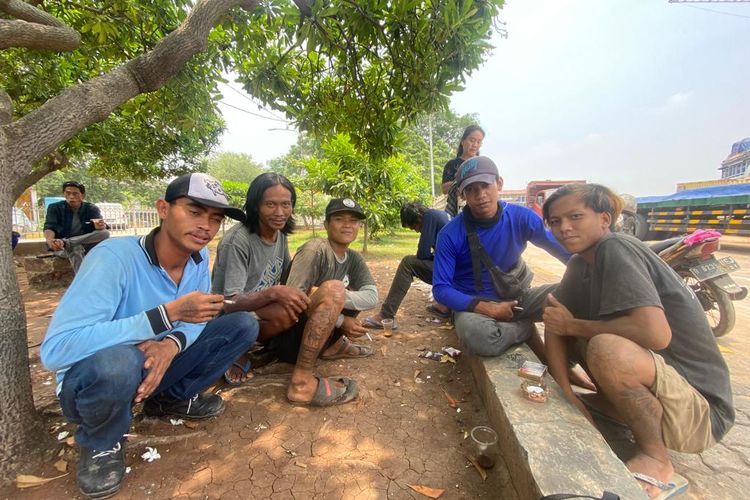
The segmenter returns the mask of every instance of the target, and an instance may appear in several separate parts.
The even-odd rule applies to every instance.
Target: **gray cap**
[[[244,213],[241,209],[230,206],[227,196],[218,180],[208,174],[202,173],[193,173],[183,175],[175,179],[168,185],[165,196],[166,202],[171,202],[182,197],[186,197],[199,204],[204,206],[224,209],[225,215],[239,221],[244,222],[246,218]]]
[[[473,183],[480,182],[491,184],[495,183],[499,177],[498,169],[496,165],[489,157],[483,156],[477,156],[464,161],[458,168],[455,178],[455,182],[458,186],[458,192],[462,193],[466,186]]]

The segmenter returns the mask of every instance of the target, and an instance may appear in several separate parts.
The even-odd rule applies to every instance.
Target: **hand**
[[[47,240],[47,245],[51,250],[56,251],[62,251],[64,248],[64,243],[62,239],[58,239],[54,238],[56,239]]]
[[[545,326],[545,332],[549,332],[559,336],[569,336],[573,334],[569,331],[570,321],[575,318],[570,311],[551,294],[548,294],[548,306],[544,308],[543,319]]]
[[[511,321],[514,317],[514,312],[512,308],[518,304],[518,301],[514,300],[512,301],[498,302],[480,301],[475,308],[474,312],[490,317],[498,321]]]
[[[93,225],[96,230],[102,230],[106,228],[106,225],[103,219],[91,219],[91,221]]]
[[[272,287],[275,298],[287,311],[290,315],[296,319],[302,313],[307,310],[310,303],[310,298],[302,291],[295,288],[282,285],[276,285]]]
[[[167,369],[178,352],[178,347],[176,343],[170,339],[166,338],[160,341],[149,340],[136,345],[144,354],[144,369],[148,370],[148,374],[141,383],[137,390],[134,400],[137,403],[149,398],[160,383]]]
[[[182,321],[190,323],[201,323],[206,322],[214,318],[223,307],[224,296],[220,294],[209,294],[198,291],[194,291],[166,304],[165,308],[171,322]]]
[[[345,316],[342,324],[340,327],[346,337],[351,338],[357,338],[362,336],[366,334],[367,330],[363,327],[361,322],[357,318]]]

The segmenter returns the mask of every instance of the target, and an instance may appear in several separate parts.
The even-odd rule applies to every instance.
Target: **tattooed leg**
[[[308,309],[308,320],[303,331],[302,342],[287,394],[288,398],[293,401],[307,401],[311,400],[317,388],[317,380],[313,372],[315,364],[322,349],[332,333],[337,319],[342,310],[345,299],[345,291],[342,281],[326,281],[311,295],[311,303]]]
[[[662,434],[661,423],[663,409],[660,402],[651,392],[649,388],[654,384],[656,377],[656,367],[650,352],[632,341],[616,335],[600,334],[590,340],[586,355],[587,363],[599,389],[621,421],[629,425],[640,452],[626,463],[632,472],[640,472],[666,482],[670,480],[674,472]],[[645,488],[651,497],[656,493],[655,487]]]

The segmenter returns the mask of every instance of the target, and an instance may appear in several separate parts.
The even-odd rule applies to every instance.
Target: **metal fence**
[[[143,209],[124,209],[120,206],[107,206],[117,204],[102,204],[101,209],[103,219],[109,226],[110,233],[114,236],[129,235],[141,235],[146,234],[159,224],[159,217],[155,208]],[[46,213],[44,207],[32,208],[27,207],[23,209],[14,207],[12,213],[12,220],[13,230],[21,234],[24,239],[44,238],[43,230]],[[220,235],[234,224],[232,219],[227,219],[220,230]]]

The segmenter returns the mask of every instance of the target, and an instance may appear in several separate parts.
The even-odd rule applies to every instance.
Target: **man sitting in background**
[[[434,209],[430,209],[417,202],[405,203],[401,208],[400,217],[402,226],[411,229],[420,234],[416,255],[405,256],[401,261],[395,275],[388,294],[382,305],[379,314],[364,319],[364,326],[382,329],[382,319],[390,319],[394,318],[415,277],[428,284],[432,284],[434,251],[438,233],[450,220],[446,212]],[[450,313],[448,308],[438,303],[428,306],[428,311],[441,318],[448,318]],[[397,324],[394,320],[393,329],[398,329]]]
[[[98,243],[108,238],[109,234],[99,209],[96,205],[84,201],[86,189],[84,185],[75,181],[67,181],[62,184],[64,200],[49,205],[45,219],[44,228],[44,235],[49,249],[56,252],[70,260],[74,273],[78,272],[85,254]]]

